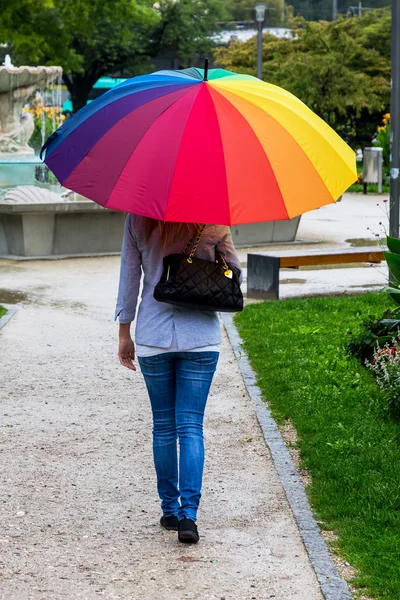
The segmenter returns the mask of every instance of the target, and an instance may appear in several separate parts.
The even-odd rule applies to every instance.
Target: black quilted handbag
[[[222,254],[216,250],[216,260],[213,262],[194,257],[198,245],[202,236],[205,226],[204,224],[190,254],[185,254],[192,243],[193,237],[189,242],[182,254],[173,254],[165,256],[163,260],[163,273],[154,291],[154,298],[158,301],[178,306],[208,311],[237,312],[243,310],[243,298],[239,282],[240,270],[234,266],[228,266]]]

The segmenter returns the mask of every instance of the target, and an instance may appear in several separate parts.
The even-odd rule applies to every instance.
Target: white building
[[[212,36],[213,41],[218,45],[228,45],[232,40],[243,42],[245,42],[257,35],[257,29],[241,29],[239,28],[234,30],[223,30],[217,33]],[[268,33],[279,38],[291,38],[292,34],[290,29],[281,27],[267,27],[262,30],[264,34]]]

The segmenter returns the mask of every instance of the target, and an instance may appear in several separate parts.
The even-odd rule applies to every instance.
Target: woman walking
[[[189,241],[198,235],[201,226],[178,223],[167,223],[129,214],[126,221],[122,251],[119,289],[115,318],[119,318],[119,360],[124,367],[136,370],[133,360],[137,356],[145,381],[151,404],[153,419],[153,454],[162,512],[161,525],[167,529],[178,531],[178,540],[184,543],[197,543],[199,539],[196,523],[197,511],[200,501],[204,460],[203,419],[209,391],[218,360],[221,340],[218,313],[174,306],[154,300],[153,291],[163,272],[163,257],[169,254],[181,253]],[[206,225],[195,255],[205,260],[214,261],[216,248],[230,265],[240,269],[240,263],[233,246],[229,228],[225,226]],[[142,294],[136,322],[135,343],[132,338],[130,328],[136,314],[142,271],[144,276]],[[177,446],[179,440],[179,469]]]

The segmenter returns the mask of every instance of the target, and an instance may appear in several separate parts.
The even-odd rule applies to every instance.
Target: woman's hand
[[[118,355],[119,359],[121,365],[131,370],[136,371],[136,368],[132,361],[135,359],[135,346],[130,334],[130,324],[120,324],[119,341]]]

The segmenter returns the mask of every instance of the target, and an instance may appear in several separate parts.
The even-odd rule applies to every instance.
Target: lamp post
[[[266,11],[266,3],[257,3],[255,8],[257,27],[257,77],[262,80],[262,34]]]
[[[333,21],[337,20],[337,0],[333,0],[332,3],[332,19]]]
[[[400,173],[400,5],[399,0],[392,0],[392,29],[391,62],[391,106],[390,111],[391,133],[390,186],[390,204],[389,227],[389,235],[393,237],[399,237],[399,221]]]

